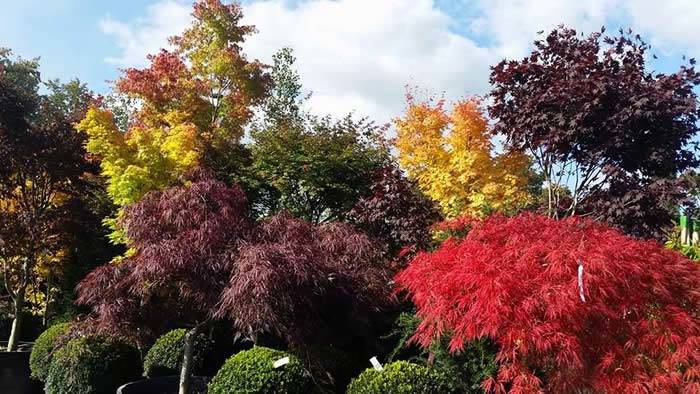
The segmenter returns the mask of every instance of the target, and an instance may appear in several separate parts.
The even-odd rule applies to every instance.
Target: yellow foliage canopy
[[[493,155],[493,145],[488,134],[488,126],[477,99],[467,99],[457,102],[449,114],[443,100],[417,102],[409,95],[407,111],[404,116],[395,120],[397,132],[395,143],[398,153],[398,161],[409,177],[413,178],[426,195],[437,202],[447,217],[454,217],[466,214],[479,216],[495,211],[507,213],[517,211],[532,201],[527,189],[530,160],[526,155],[508,152],[498,155]]]

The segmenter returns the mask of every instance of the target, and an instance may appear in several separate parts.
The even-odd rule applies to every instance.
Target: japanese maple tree
[[[531,154],[545,178],[546,196],[546,209],[552,217],[584,214],[616,226],[635,236],[659,237],[672,221],[685,195],[685,185],[676,179],[684,171],[698,165],[698,156],[693,152],[697,144],[699,106],[695,87],[700,85],[700,72],[696,71],[694,58],[671,74],[654,73],[646,67],[650,47],[637,35],[621,31],[616,35],[604,37],[604,30],[584,37],[571,28],[560,27],[541,40],[535,41],[532,54],[520,60],[504,60],[492,68],[490,80],[493,86],[489,114],[496,121],[493,132],[505,136],[507,148]]]
[[[449,239],[433,252],[420,254],[396,278],[399,288],[406,291],[417,307],[417,314],[422,320],[414,339],[424,347],[444,335],[451,336],[450,349],[457,351],[474,339],[489,338],[499,346],[497,359],[500,364],[498,374],[482,383],[488,392],[581,392],[697,392],[700,388],[700,292],[700,265],[652,241],[633,239],[601,223],[576,217],[557,220],[544,216],[527,213],[511,218],[495,216],[471,224],[471,229],[463,239]]]
[[[186,337],[180,391],[186,392],[189,381],[193,342],[198,333],[212,321],[220,299],[221,292],[227,285],[234,269],[236,249],[251,229],[252,223],[248,218],[245,195],[239,187],[229,187],[205,174],[197,173],[195,179],[187,184],[148,193],[141,201],[127,207],[122,221],[133,253],[117,263],[109,263],[91,272],[78,286],[78,302],[92,307],[95,330],[113,332],[140,340],[161,332],[170,325],[185,325],[191,327]]]

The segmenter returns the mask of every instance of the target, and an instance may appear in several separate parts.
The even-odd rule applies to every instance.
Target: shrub
[[[117,339],[99,336],[87,336],[73,339],[55,353],[52,359],[46,380],[45,391],[50,394],[92,393],[90,394],[114,393],[117,387],[127,382],[137,379],[140,374],[140,360],[138,351],[133,347]]]
[[[700,307],[700,265],[653,241],[644,241],[628,237],[602,224],[579,218],[557,220],[527,213],[511,218],[496,216],[475,224],[463,240],[447,240],[435,252],[419,254],[396,278],[398,286],[407,292],[415,304],[421,321],[414,338],[425,348],[446,333],[450,333],[449,351],[458,352],[469,342],[487,337],[497,344],[499,369],[495,377],[484,380],[484,388],[493,391],[508,389],[523,392],[667,392],[698,391],[700,380],[700,325],[697,318]]]
[[[347,394],[428,394],[437,393],[446,394],[459,392],[456,381],[444,373],[436,369],[404,361],[398,361],[386,365],[382,371],[377,371],[372,368],[367,369],[351,382],[347,390]]]
[[[263,347],[255,347],[230,357],[208,385],[208,394],[247,393],[287,393],[291,394],[298,393],[306,394],[315,390],[310,375],[304,368],[297,358],[281,351]],[[290,362],[278,368],[273,367],[274,362],[286,356],[290,357]]]
[[[50,362],[57,345],[57,340],[69,331],[71,323],[60,323],[52,326],[47,329],[36,339],[30,355],[30,361],[29,359],[31,374],[32,378],[37,379],[44,382],[48,373]]]
[[[149,350],[144,359],[144,375],[150,377],[174,375],[179,375],[181,368],[184,353],[185,337],[188,331],[187,329],[175,329],[161,336]],[[193,367],[192,372],[196,375],[200,374],[203,363],[206,355],[213,347],[212,342],[205,335],[200,334],[195,340],[193,356]]]

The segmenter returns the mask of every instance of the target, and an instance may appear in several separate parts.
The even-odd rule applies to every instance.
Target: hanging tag
[[[579,294],[582,302],[586,303],[585,294],[584,296],[583,278],[584,268],[581,262],[579,260],[578,267],[578,278]]]
[[[373,367],[376,371],[382,371],[383,369],[382,365],[381,364],[376,357],[373,357],[369,360]]]
[[[284,357],[273,362],[273,368],[275,368],[275,369],[287,364],[290,362],[290,358],[287,356],[288,357]]]

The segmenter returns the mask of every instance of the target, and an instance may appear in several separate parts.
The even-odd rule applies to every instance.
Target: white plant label
[[[373,357],[369,360],[373,367],[376,371],[382,371],[383,369],[382,365],[381,364],[376,357]]]
[[[290,362],[290,358],[287,356],[288,357],[284,357],[273,362],[273,368],[275,368],[275,369],[287,364]]]
[[[584,269],[583,265],[579,260],[578,269],[578,278],[579,294],[582,302],[586,303],[585,294],[584,296],[583,277]]]

